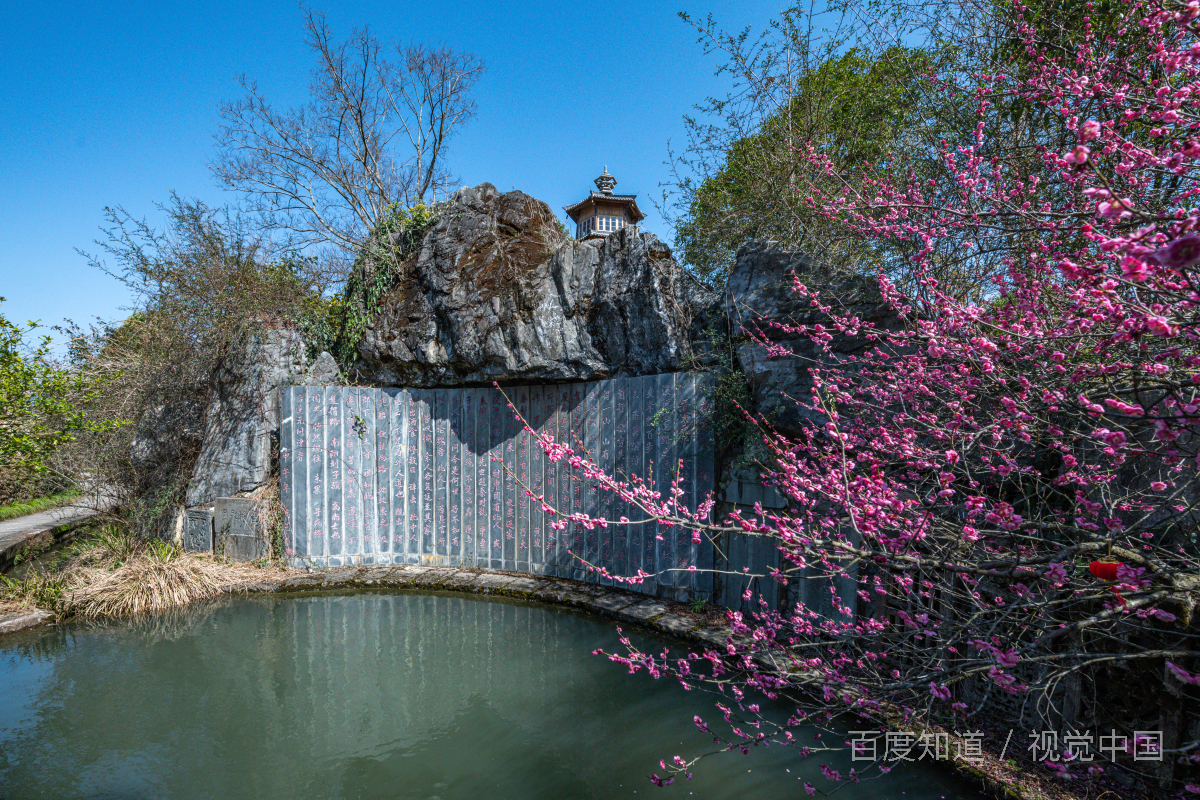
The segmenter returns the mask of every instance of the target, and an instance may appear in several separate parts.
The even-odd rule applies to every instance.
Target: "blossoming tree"
[[[972,75],[976,124],[968,139],[941,144],[942,178],[917,178],[898,162],[840,174],[845,190],[835,195],[813,191],[807,202],[860,236],[911,243],[915,292],[905,293],[882,277],[879,289],[904,324],[878,331],[795,278],[795,289],[827,315],[828,323],[806,327],[769,319],[746,331],[777,358],[792,357],[774,333],[804,334],[826,346],[836,336],[861,338],[867,347],[855,358],[828,356],[813,368],[814,396],[800,399],[822,421],[798,441],[764,433],[774,461],[770,480],[789,501],[788,510],[713,518],[713,499],[692,510],[637,480],[616,480],[562,443],[542,440],[546,451],[642,509],[663,528],[685,525],[698,537],[724,533],[771,538],[784,566],[766,579],[827,581],[835,612],[822,614],[803,605],[730,614],[734,635],[722,646],[680,657],[627,647],[611,659],[718,693],[723,726],[695,719],[723,750],[782,743],[809,755],[823,750],[793,731],[802,725],[829,725],[833,730],[941,723],[961,732],[1010,712],[1014,702],[1045,727],[1125,730],[1135,724],[1116,699],[1136,688],[1111,685],[1121,675],[1151,676],[1150,690],[1164,716],[1183,705],[1200,668],[1193,618],[1199,586],[1200,414],[1200,1],[1131,0],[1098,35],[1084,16],[1074,37],[1064,37],[1018,4],[1010,14],[1011,33],[1024,56],[1021,75]],[[1145,743],[1130,728],[1125,751],[1084,755],[1070,747],[1043,754],[1048,766],[1070,775],[1128,769],[1199,793],[1188,764],[1198,745],[1168,725],[1159,741]],[[933,279],[935,255],[949,238],[961,249],[1003,253],[990,292],[970,302],[950,295]],[[1074,134],[1070,148],[1036,147],[1036,158],[1008,158],[989,136],[1017,105],[1038,109]],[[829,781],[862,780],[891,768],[889,761],[869,759],[849,773],[821,764]],[[667,784],[693,767],[678,757],[654,781]],[[574,514],[558,524],[622,524]],[[1153,751],[1155,773],[1129,756]],[[836,170],[814,147],[806,153],[814,164]],[[792,710],[781,718],[763,709],[782,702]],[[1084,708],[1080,695],[1100,698]]]

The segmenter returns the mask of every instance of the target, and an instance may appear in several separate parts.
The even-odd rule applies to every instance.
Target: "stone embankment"
[[[38,609],[30,610],[0,611],[0,634],[11,633],[28,628],[37,626],[49,620],[54,616],[51,612]]]
[[[504,597],[571,607],[688,639],[713,647],[723,647],[732,632],[723,614],[718,617],[681,610],[679,606],[622,589],[598,586],[566,579],[448,567],[431,567],[415,565],[345,567],[295,573],[229,589],[234,592],[280,593],[362,589],[389,589],[460,592]]]

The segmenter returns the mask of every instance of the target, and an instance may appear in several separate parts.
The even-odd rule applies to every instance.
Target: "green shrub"
[[[25,337],[37,329],[35,322],[24,327],[12,324],[0,313],[0,469],[37,474],[49,470],[51,456],[83,431],[103,432],[126,424],[116,420],[97,420],[89,416],[85,407],[102,391],[105,381],[84,370],[66,368],[54,362],[50,354],[50,336],[41,336],[36,343],[25,342]]]

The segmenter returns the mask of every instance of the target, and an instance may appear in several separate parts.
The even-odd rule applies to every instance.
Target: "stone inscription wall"
[[[714,563],[710,542],[693,543],[691,529],[638,521],[644,515],[590,482],[563,461],[552,463],[514,417],[504,396],[496,389],[393,389],[293,386],[281,389],[280,469],[287,555],[294,565],[320,567],[354,564],[442,564],[558,576],[609,584],[570,555],[624,576],[640,570],[661,575],[637,588],[649,594],[712,597],[712,572],[686,570],[692,564],[703,570]],[[653,476],[655,489],[667,496],[677,465],[685,492],[681,502],[693,509],[714,486],[714,450],[710,393],[704,376],[677,373],[605,381],[505,388],[505,393],[531,427],[590,455],[607,474]],[[550,507],[614,521],[605,527],[551,527],[557,516],[546,512],[537,497],[543,496]]]

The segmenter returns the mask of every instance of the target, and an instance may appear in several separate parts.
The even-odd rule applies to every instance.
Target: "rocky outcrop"
[[[812,307],[810,299],[793,292],[793,273],[808,287],[819,292],[825,301],[880,328],[891,328],[899,322],[881,295],[874,279],[822,266],[798,252],[780,249],[775,242],[749,241],[739,249],[724,298],[724,306],[734,337],[751,332],[785,348],[794,355],[772,356],[756,342],[743,340],[737,350],[738,360],[748,380],[759,413],[771,421],[779,432],[792,437],[817,419],[814,414],[796,403],[811,401],[813,383],[809,371],[820,355],[818,347],[807,336],[782,332],[765,324],[769,320],[808,326],[829,321],[823,313]],[[864,339],[835,336],[830,345],[832,359],[848,356],[865,349]]]
[[[586,380],[684,370],[692,354],[691,329],[698,314],[718,300],[675,262],[668,247],[652,235],[630,227],[600,240],[568,241],[548,206],[518,191],[501,194],[487,183],[459,191],[402,271],[359,345],[360,377],[377,385],[449,386],[492,382]]]
[[[296,328],[283,325],[261,327],[249,336],[237,354],[228,358],[214,375],[213,398],[204,417],[203,440],[186,496],[186,506],[206,505],[219,497],[230,497],[252,493],[264,486],[270,475],[279,422],[279,387],[287,385],[324,385],[341,383],[336,363],[328,353],[322,353],[311,364],[307,363],[305,344]]]
[[[337,362],[331,354],[323,351],[314,359],[313,363],[307,370],[302,385],[338,385],[342,383],[342,377]]]
[[[692,328],[699,316],[718,305],[718,298],[683,270],[656,236],[627,229],[599,241],[568,241],[548,206],[520,192],[500,193],[488,183],[460,191],[405,264],[360,343],[356,380],[379,385],[450,386],[492,382],[584,380],[685,370],[692,355]],[[279,387],[287,385],[325,385],[342,383],[336,362],[327,352],[307,364],[304,343],[294,327],[267,324],[259,328],[214,375],[213,398],[203,416],[202,439],[198,432],[198,413],[188,429],[201,447],[185,499],[188,507],[207,505],[217,498],[254,494],[269,480],[279,420]],[[149,463],[163,450],[153,433],[165,429],[167,416],[178,417],[182,409],[161,409],[133,450],[135,459]]]

